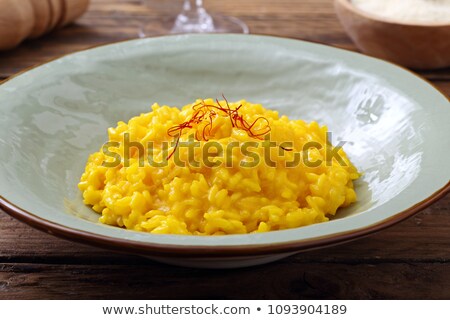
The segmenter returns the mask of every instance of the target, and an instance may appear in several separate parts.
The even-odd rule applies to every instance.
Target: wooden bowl
[[[347,33],[361,51],[369,55],[390,61],[414,69],[432,69],[450,67],[450,24],[434,23],[427,24],[419,23],[408,23],[393,21],[376,16],[361,10],[352,4],[350,0],[335,0],[335,8],[338,16]]]

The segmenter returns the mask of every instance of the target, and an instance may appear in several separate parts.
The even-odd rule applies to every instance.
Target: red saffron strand
[[[199,125],[201,122],[208,121],[201,131],[201,136],[204,141],[208,141],[213,131],[213,120],[219,115],[217,111],[222,112],[225,116],[229,117],[232,127],[241,129],[247,132],[250,137],[260,139],[271,131],[270,123],[268,119],[262,116],[255,119],[250,125],[239,112],[242,107],[242,103],[234,109],[231,108],[227,99],[222,95],[225,101],[226,107],[223,107],[220,102],[216,99],[217,106],[208,104],[204,100],[192,106],[194,113],[190,119],[178,125],[176,125],[168,129],[167,134],[171,137],[177,137],[176,143],[171,153],[167,158],[167,160],[172,157],[178,147],[180,138],[184,129],[189,129],[193,128],[193,124]],[[263,121],[267,124],[260,129],[256,133],[254,129],[257,123]],[[195,136],[196,140],[200,140],[197,134],[199,133],[197,129]],[[288,150],[287,148],[283,148],[284,150]]]
[[[169,153],[171,154],[167,156],[166,160],[168,160],[172,157],[176,150],[178,146],[181,135],[181,131],[180,130],[180,135],[178,135],[175,146],[174,147],[171,153]]]
[[[280,147],[280,148],[286,151],[293,151],[294,149],[293,148],[289,148],[281,146]]]

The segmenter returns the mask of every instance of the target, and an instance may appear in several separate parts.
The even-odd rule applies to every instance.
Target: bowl
[[[433,69],[450,67],[450,24],[429,23],[429,24],[418,23],[414,24],[388,20],[364,11],[353,5],[350,0],[335,0],[335,9],[340,21],[348,34],[353,41],[360,50],[369,55],[390,61],[414,69]]]
[[[233,268],[267,263],[299,252],[337,244],[368,235],[409,217],[445,194],[450,188],[450,126],[450,105],[448,99],[431,85],[410,72],[386,62],[359,54],[318,44],[269,36],[223,35],[181,35],[128,41],[96,48],[69,55],[13,77],[0,85],[0,205],[7,213],[37,228],[60,237],[128,253],[142,255],[158,261],[184,266],[214,268]],[[77,185],[89,154],[98,150],[100,145],[107,140],[107,128],[148,110],[153,102],[181,106],[199,97],[220,97],[223,92],[231,100],[245,99],[263,104],[291,117],[327,124],[333,135],[333,143],[344,142],[347,154],[363,175],[355,185],[358,202],[338,212],[336,218],[331,221],[300,228],[256,234],[213,236],[158,235],[127,230],[98,223],[99,215],[83,204]]]

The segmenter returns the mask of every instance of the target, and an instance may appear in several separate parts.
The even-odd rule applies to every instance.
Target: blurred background
[[[448,80],[450,61],[450,22],[444,26],[432,27],[405,27],[401,25],[381,23],[370,19],[360,20],[365,16],[347,9],[345,4],[355,0],[203,0],[204,7],[216,22],[225,17],[240,25],[233,32],[274,35],[324,43],[329,45],[357,51],[363,49],[367,53],[411,67],[417,66],[421,69],[420,73],[432,80]],[[0,51],[0,80],[31,66],[48,61],[62,55],[103,44],[146,36],[154,36],[170,33],[179,14],[183,12],[184,0],[0,0],[0,49],[9,49]],[[442,4],[446,10],[450,10],[450,0],[435,0]],[[191,7],[203,1],[190,0]],[[402,1],[383,1],[394,4]],[[430,0],[409,0],[425,2]],[[372,44],[379,44],[376,48]]]
[[[146,7],[142,0],[91,0],[87,12],[74,23],[61,29],[55,30],[38,39],[26,40],[18,47],[12,50],[0,53],[0,77],[6,77],[23,69],[64,54],[107,43],[139,37],[139,31],[143,24],[168,20],[174,20],[182,5],[182,0],[149,0]],[[251,33],[266,34],[291,37],[323,42],[342,47],[353,48],[335,15],[332,0],[254,0],[236,1],[206,0],[204,3],[209,12],[236,17],[247,23]]]

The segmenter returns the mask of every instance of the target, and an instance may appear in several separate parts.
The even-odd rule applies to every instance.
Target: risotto
[[[294,228],[327,221],[341,208],[357,201],[352,181],[359,177],[359,173],[347,157],[343,149],[330,144],[326,127],[315,122],[307,123],[301,120],[292,120],[260,105],[244,101],[232,102],[208,100],[199,100],[180,109],[174,107],[153,105],[152,111],[133,118],[127,122],[119,122],[117,127],[108,129],[109,141],[97,152],[90,156],[78,187],[83,193],[84,202],[100,214],[99,221],[105,224],[156,234],[210,235],[242,234]]]

